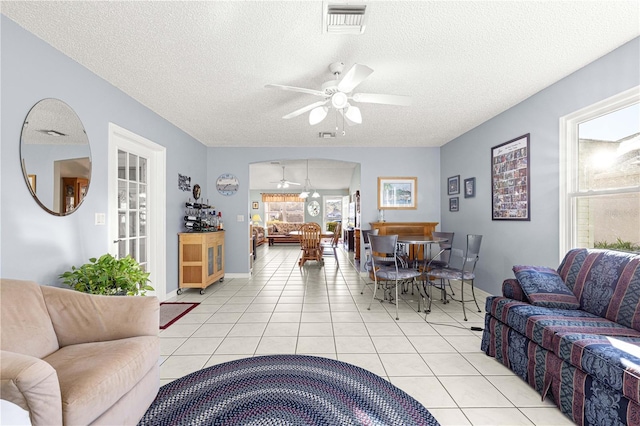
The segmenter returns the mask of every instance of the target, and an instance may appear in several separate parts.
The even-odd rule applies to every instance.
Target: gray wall
[[[208,188],[214,188],[215,181],[221,173],[231,173],[238,177],[240,184],[239,190],[234,196],[226,197],[210,191],[208,195],[216,207],[224,213],[226,234],[226,272],[249,272],[248,256],[234,256],[233,253],[248,253],[247,216],[251,210],[250,202],[256,200],[255,194],[251,194],[248,188],[250,163],[277,160],[290,160],[302,158],[316,158],[355,161],[360,163],[361,216],[364,230],[369,228],[368,222],[377,221],[377,176],[416,176],[418,180],[418,208],[414,210],[388,210],[385,214],[385,221],[431,221],[440,222],[440,148],[345,148],[328,150],[324,148],[208,148]],[[245,215],[245,222],[237,222],[237,215]],[[389,145],[394,146],[391,139]]]
[[[570,113],[640,84],[640,39],[637,38],[581,69],[467,133],[441,147],[442,229],[455,232],[454,246],[464,248],[467,233],[483,234],[483,239],[477,271],[477,286],[493,294],[500,294],[503,279],[513,277],[512,266],[516,264],[539,265],[557,267],[564,253],[559,253],[559,118]],[[491,221],[491,189],[490,148],[530,132],[531,194],[531,221]],[[461,185],[465,178],[476,177],[476,198],[466,198],[460,193],[459,212],[448,212],[447,177],[461,175]]]
[[[95,213],[107,213],[107,171],[108,123],[112,122],[159,144],[167,147],[167,198],[166,207],[167,257],[166,261],[167,291],[176,290],[178,281],[178,261],[177,234],[182,228],[183,207],[188,195],[177,188],[177,173],[186,174],[193,178],[192,183],[200,183],[206,194],[207,176],[206,147],[91,72],[23,29],[4,16],[1,16],[1,128],[0,261],[0,276],[7,278],[30,279],[46,285],[58,285],[57,275],[75,265],[83,264],[91,257],[98,256],[110,250],[110,245],[106,226],[95,226]],[[23,122],[31,107],[42,98],[59,98],[73,108],[83,123],[89,139],[92,152],[93,177],[87,197],[77,212],[65,217],[52,216],[41,209],[32,198],[22,175],[19,157],[20,134]],[[38,177],[37,187],[45,183]]]

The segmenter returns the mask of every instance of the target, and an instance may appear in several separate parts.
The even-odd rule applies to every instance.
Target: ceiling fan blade
[[[267,88],[271,88],[302,93],[310,94],[318,96],[325,96],[325,93],[323,91],[311,89],[295,87],[293,86],[289,86],[274,84],[268,84],[263,87]]]
[[[323,121],[326,117],[328,113],[328,107],[323,106],[319,106],[311,110],[310,114],[309,115],[309,123],[310,125],[314,125],[319,123]]]
[[[357,124],[361,124],[362,122],[362,117],[360,109],[358,107],[350,105],[346,110],[345,115],[346,118],[353,122]]]
[[[344,76],[338,85],[338,90],[342,92],[347,93],[351,92],[373,72],[373,70],[367,66],[358,64],[354,64]]]
[[[286,115],[281,118],[285,119],[288,119],[293,118],[322,105],[326,104],[328,101],[326,100],[324,101],[319,101],[312,104],[306,106]]]
[[[412,98],[408,96],[398,95],[379,94],[365,93],[357,93],[352,96],[353,101],[360,102],[382,104],[396,105],[401,106],[409,106],[412,102]]]
[[[302,184],[300,183],[288,181],[285,182],[290,185],[300,186]]]

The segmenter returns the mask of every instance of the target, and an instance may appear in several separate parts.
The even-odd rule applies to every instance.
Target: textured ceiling
[[[640,34],[639,1],[376,1],[368,3],[367,28],[363,35],[337,35],[322,33],[322,1],[292,2],[288,1],[130,2],[109,1],[105,2],[3,2],[1,12],[208,146],[440,146],[605,54]],[[359,92],[412,95],[413,106],[403,107],[360,103],[364,124],[346,128],[346,135],[330,140],[318,138],[319,131],[335,131],[336,121],[331,113],[320,125],[309,126],[306,114],[286,121],[280,117],[319,99],[311,95],[263,88],[270,83],[318,89],[330,76],[328,64],[343,61],[348,68],[356,62],[371,67],[375,72],[357,88]]]

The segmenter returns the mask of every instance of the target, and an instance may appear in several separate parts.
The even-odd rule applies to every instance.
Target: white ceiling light
[[[304,190],[299,194],[299,198],[305,199],[309,197],[310,193],[307,188],[311,186],[310,184],[309,175],[309,161],[307,158],[306,173],[306,177],[304,186]]]
[[[325,33],[342,34],[360,34],[364,33],[366,26],[366,13],[367,5],[363,4],[339,4],[324,2],[323,30]]]
[[[320,106],[315,108],[310,112],[309,117],[309,123],[310,125],[314,125],[319,123],[324,120],[324,119],[327,115],[328,111],[328,107]]]

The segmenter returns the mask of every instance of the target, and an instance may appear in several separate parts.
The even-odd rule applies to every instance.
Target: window
[[[608,248],[630,251],[640,251],[640,88],[636,88],[562,118],[560,124],[561,128],[560,225],[561,234],[560,249],[561,256],[573,247]]]
[[[331,223],[342,222],[342,196],[323,196],[324,206],[324,229],[331,231],[335,225],[328,225]]]
[[[265,214],[267,222],[271,221],[292,222],[304,222],[304,201],[299,202],[285,201],[280,202],[265,202]]]

